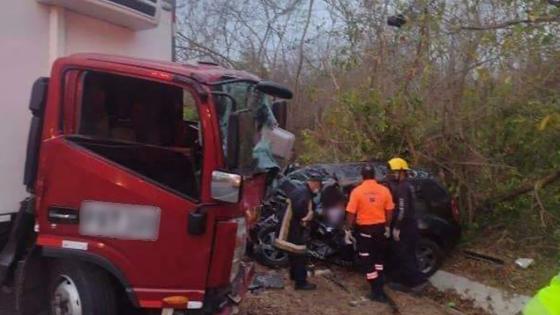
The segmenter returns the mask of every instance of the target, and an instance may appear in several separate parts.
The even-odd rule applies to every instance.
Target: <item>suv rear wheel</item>
[[[102,270],[92,265],[70,261],[57,261],[52,266],[50,274],[49,285],[50,315],[117,315],[115,291],[107,274]]]

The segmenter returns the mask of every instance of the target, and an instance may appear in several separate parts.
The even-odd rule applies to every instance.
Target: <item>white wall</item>
[[[31,0],[11,0],[0,12],[0,112],[0,213],[17,211],[18,204],[26,195],[22,182],[27,138],[30,116],[28,105],[31,86],[37,77],[49,75],[51,62],[54,53],[59,56],[80,52],[96,52],[163,60],[171,60],[171,12],[162,11],[161,22],[157,28],[138,32],[66,10],[55,11],[50,7]]]

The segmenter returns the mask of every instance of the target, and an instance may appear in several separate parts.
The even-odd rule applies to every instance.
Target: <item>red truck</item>
[[[134,310],[143,309],[158,313],[167,308],[194,314],[227,314],[240,299],[251,279],[252,267],[243,261],[248,220],[258,209],[265,191],[266,173],[255,168],[252,149],[259,136],[258,107],[274,98],[291,99],[291,90],[243,71],[227,69],[211,63],[178,64],[95,54],[79,54],[56,60],[49,78],[40,78],[34,83],[29,107],[32,113],[24,178],[29,194],[14,217],[0,257],[0,282],[15,289],[17,311],[21,314],[36,314],[50,308],[51,314],[94,315],[128,314]],[[285,117],[285,102],[275,102],[273,110],[278,116]]]

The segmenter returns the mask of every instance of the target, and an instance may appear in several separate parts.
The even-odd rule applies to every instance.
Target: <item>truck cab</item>
[[[95,54],[79,54],[59,59],[54,63],[50,78],[38,79],[33,88],[30,106],[32,114],[24,181],[30,194],[15,218],[8,242],[0,254],[0,281],[14,285],[20,297],[16,298],[18,311],[23,314],[33,314],[50,307],[51,314],[121,314],[122,301],[134,308],[158,310],[168,308],[204,314],[227,313],[229,305],[238,302],[250,280],[252,267],[243,261],[248,220],[258,208],[264,195],[267,172],[255,162],[254,147],[261,137],[260,130],[274,119],[270,107],[273,98],[291,98],[291,92],[280,85],[262,80],[246,72],[228,69],[209,63],[178,64]]]

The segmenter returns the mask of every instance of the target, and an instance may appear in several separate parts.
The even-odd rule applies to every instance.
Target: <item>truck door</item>
[[[203,297],[212,242],[213,225],[209,223],[203,235],[188,235],[188,213],[195,211],[201,203],[204,156],[204,143],[199,119],[200,99],[189,87],[173,85],[164,81],[142,79],[135,76],[92,71],[72,70],[67,72],[61,107],[61,135],[42,140],[39,177],[38,208],[39,236],[38,243],[48,249],[51,255],[70,255],[94,257],[88,261],[105,261],[121,275],[127,290],[136,296],[140,307],[160,307],[163,297],[174,295],[189,296],[191,307],[198,308]]]

